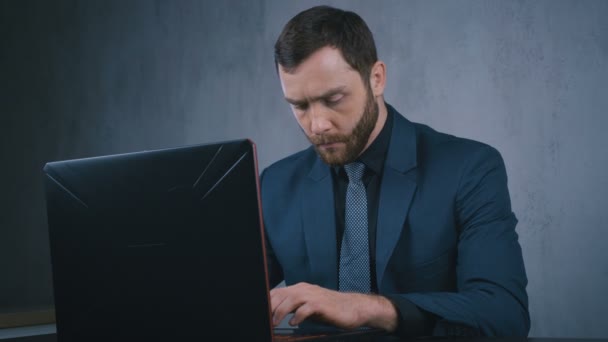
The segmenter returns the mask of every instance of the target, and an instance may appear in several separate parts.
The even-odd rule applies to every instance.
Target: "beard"
[[[311,136],[307,136],[308,140],[312,143],[319,157],[327,164],[331,166],[341,166],[355,161],[362,152],[366,145],[378,119],[379,111],[378,105],[373,96],[371,89],[367,88],[367,97],[363,113],[361,117],[350,134],[319,135]],[[344,148],[320,148],[319,145],[324,144],[329,144],[332,143],[344,143]]]

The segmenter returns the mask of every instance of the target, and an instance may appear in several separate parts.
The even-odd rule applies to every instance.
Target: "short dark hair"
[[[274,56],[276,68],[280,65],[288,72],[292,71],[307,58],[319,49],[329,46],[338,49],[347,63],[361,75],[362,79],[369,77],[372,68],[377,59],[376,47],[372,34],[367,25],[360,16],[353,12],[326,6],[316,6],[299,13],[286,24],[275,44]]]

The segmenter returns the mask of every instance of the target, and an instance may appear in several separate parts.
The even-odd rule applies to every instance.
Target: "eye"
[[[304,111],[308,108],[308,104],[306,103],[299,103],[297,104],[293,104],[294,109],[298,110],[299,111]]]
[[[330,106],[334,106],[338,104],[341,101],[344,96],[343,94],[334,94],[334,95],[327,97],[325,100],[326,105]]]

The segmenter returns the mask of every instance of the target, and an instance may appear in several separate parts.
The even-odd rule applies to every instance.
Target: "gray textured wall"
[[[45,161],[248,137],[257,142],[261,167],[307,145],[281,96],[280,87],[273,68],[272,46],[283,24],[298,11],[320,2],[250,1],[0,1],[0,6],[0,137],[1,141],[0,242],[0,311],[52,306],[50,271],[41,171]],[[604,209],[608,192],[608,160],[603,133],[608,125],[608,1],[494,1],[441,2],[419,1],[330,1],[335,5],[360,12],[375,34],[380,56],[388,65],[387,100],[411,120],[426,123],[439,130],[487,142],[500,149],[507,164],[514,210],[521,221],[518,227],[529,277],[532,336],[608,337],[608,251],[608,210]]]

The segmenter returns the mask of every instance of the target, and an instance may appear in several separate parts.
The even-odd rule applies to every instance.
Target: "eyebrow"
[[[339,93],[344,92],[346,86],[339,86],[329,90],[318,96],[313,97],[310,99],[312,103],[313,102],[320,100],[325,99]],[[292,99],[285,97],[286,101],[293,105],[299,105],[304,104],[309,101],[304,100],[300,100]]]

